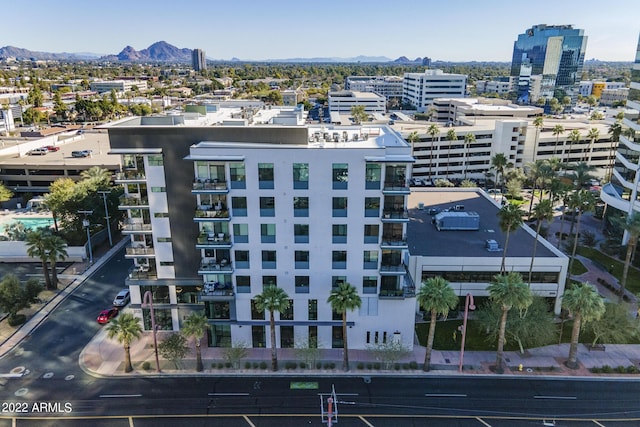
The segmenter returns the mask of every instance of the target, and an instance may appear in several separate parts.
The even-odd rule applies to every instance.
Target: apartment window
[[[346,276],[332,276],[332,291],[338,289],[340,285],[341,285],[347,282]]]
[[[280,312],[280,320],[294,320],[294,301],[291,299],[287,300],[289,301],[288,307],[284,310]]]
[[[262,251],[262,268],[265,269],[276,269],[276,251]]]
[[[259,189],[274,189],[274,167],[273,163],[259,163],[258,165],[259,185]]]
[[[347,243],[347,225],[345,224],[336,224],[332,225],[332,243]]]
[[[294,242],[297,243],[309,243],[309,225],[307,224],[294,224]]]
[[[235,267],[240,269],[241,268],[247,269],[250,268],[250,258],[249,251],[241,250],[235,250],[234,254],[235,256]]]
[[[315,325],[312,325],[308,326],[308,344],[309,348],[318,348],[317,330],[317,326]]]
[[[159,264],[161,267],[164,266],[168,267],[172,267],[174,266],[174,262],[172,261],[160,261]]]
[[[333,197],[332,203],[333,209],[333,217],[346,217],[347,215],[347,197]]]
[[[255,299],[251,299],[250,303],[251,305],[251,319],[254,320],[263,320],[265,319],[265,315],[264,311],[260,311],[257,309],[257,305]]]
[[[294,326],[281,325],[280,328],[280,348],[294,348]],[[282,319],[282,312],[281,317]]]
[[[347,251],[332,251],[332,268],[335,269],[346,269],[347,259]]]
[[[260,216],[265,217],[275,217],[275,197],[260,197],[259,201],[260,205]]]
[[[263,284],[263,288],[269,286],[277,286],[277,277],[275,276],[263,276],[262,279]]]
[[[363,264],[363,268],[366,269],[377,269],[378,267],[378,251],[364,251]]]
[[[309,269],[309,251],[295,251],[295,269]]]
[[[343,334],[343,330],[342,326],[332,326],[332,348],[343,348],[344,346]]]
[[[276,241],[276,225],[274,224],[261,224],[261,243],[275,243]]]
[[[148,165],[151,166],[163,166],[163,156],[161,155],[148,155]]]
[[[378,316],[378,297],[365,297],[361,299],[361,306],[359,309],[359,316]]]
[[[266,347],[266,339],[265,326],[262,325],[258,326],[252,326],[252,348],[262,348]]]
[[[348,164],[344,163],[333,163],[332,175],[333,189],[348,189]]]
[[[380,217],[380,197],[365,197],[365,217]]]
[[[247,243],[249,242],[248,233],[248,224],[233,224],[234,242],[237,243]]]
[[[295,276],[295,293],[309,293],[309,276]]]
[[[157,240],[158,243],[167,242],[172,242],[172,238],[168,237],[158,237]]]
[[[308,302],[308,320],[316,320],[318,319],[317,300],[315,299],[310,299]]]
[[[245,167],[244,163],[230,163],[229,167],[230,169],[230,187],[233,189],[246,189],[246,182]]]
[[[155,218],[168,218],[169,216],[168,212],[155,212],[154,215]]]
[[[165,193],[166,191],[166,187],[153,187],[152,185],[151,190],[151,192],[156,193]]]
[[[294,211],[294,217],[309,217],[309,197],[293,197]]]
[[[251,291],[250,280],[250,276],[236,276],[236,288],[238,293],[250,293]]]
[[[247,197],[231,197],[232,205],[232,215],[236,217],[247,217]]]
[[[381,165],[377,163],[366,163],[366,170],[365,174],[366,180],[366,184],[365,189],[380,189],[381,179]]]
[[[377,224],[365,224],[364,227],[364,243],[372,243],[377,244],[379,241],[379,225]]]
[[[309,177],[309,167],[308,163],[293,163],[293,183],[294,189],[308,189]]]
[[[364,276],[363,279],[363,294],[377,294],[377,276]]]

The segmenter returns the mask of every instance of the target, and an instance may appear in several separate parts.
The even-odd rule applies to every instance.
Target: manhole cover
[[[43,378],[48,379],[52,378],[54,375],[54,373],[52,372],[48,372],[43,375]]]

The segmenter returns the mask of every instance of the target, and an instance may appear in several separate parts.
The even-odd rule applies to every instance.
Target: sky
[[[640,0],[620,0],[610,3],[599,0],[324,0],[247,0],[243,1],[199,0],[180,1],[152,0],[16,0],[4,1],[1,8],[0,47],[11,46],[42,52],[89,52],[102,55],[117,54],[128,45],[139,51],[160,40],[180,48],[203,49],[209,59],[229,60],[234,57],[243,60],[258,60],[319,57],[346,58],[360,56],[383,56],[393,59],[404,56],[410,59],[428,56],[433,60],[452,61],[511,61],[514,40],[527,29],[536,24],[560,25],[569,24],[584,31],[588,38],[585,59],[633,62],[640,32]]]

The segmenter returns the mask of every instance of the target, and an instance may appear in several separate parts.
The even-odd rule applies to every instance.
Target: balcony
[[[144,223],[125,223],[122,227],[122,234],[148,234],[152,233],[152,225]]]
[[[143,207],[148,208],[149,206],[148,198],[137,197],[129,195],[130,196],[123,196],[119,198],[119,204],[118,208],[121,210],[125,210],[131,208],[138,208]]]
[[[228,193],[229,189],[226,181],[212,180],[199,180],[194,182],[192,188],[192,193],[195,194],[222,193]]]
[[[382,190],[383,194],[392,195],[406,195],[410,194],[410,188],[408,182],[404,181],[396,180],[389,181],[385,180],[384,185]]]
[[[115,174],[115,184],[128,183],[142,183],[146,181],[146,177],[145,174],[136,170],[128,170],[123,172],[119,172]]]
[[[402,275],[406,274],[406,269],[403,263],[396,264],[386,263],[381,263],[379,273],[382,275]]]
[[[408,249],[408,244],[404,236],[389,236],[383,235],[382,239],[381,248],[384,249]]]
[[[215,260],[208,260],[201,262],[201,263],[198,269],[198,274],[206,274],[224,272],[233,272],[232,264],[225,259],[223,259],[219,262]]]
[[[138,265],[140,266],[135,266],[129,270],[128,280],[157,280],[157,273],[155,267],[143,265]]]
[[[384,210],[381,218],[382,222],[409,222],[408,210]]]
[[[401,289],[381,289],[379,295],[378,294],[379,299],[403,299],[408,298],[415,297],[415,288],[404,287]]]
[[[232,244],[230,235],[225,233],[205,232],[199,235],[197,239],[197,243],[196,248],[200,249],[217,248],[229,248]]]
[[[137,246],[132,247],[127,247],[125,253],[125,258],[155,258],[155,251],[153,247]]]
[[[228,221],[230,218],[228,210],[221,209],[217,210],[212,207],[208,205],[201,205],[195,210],[195,214],[194,221],[199,221],[217,220]]]
[[[229,300],[233,299],[234,295],[233,287],[231,283],[211,282],[205,282],[199,298],[203,301],[212,301]]]

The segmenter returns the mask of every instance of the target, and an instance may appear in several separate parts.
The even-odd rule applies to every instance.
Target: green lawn
[[[588,271],[586,267],[577,259],[575,259],[573,263],[572,268],[571,275],[575,275],[575,276],[583,274],[587,272]]]
[[[607,269],[611,266],[613,266],[612,275],[621,281],[624,267],[624,262],[620,261],[605,254],[593,248],[580,246],[577,250],[578,254],[590,259]],[[640,293],[640,271],[634,267],[630,267],[626,287],[627,289],[635,294]]]

